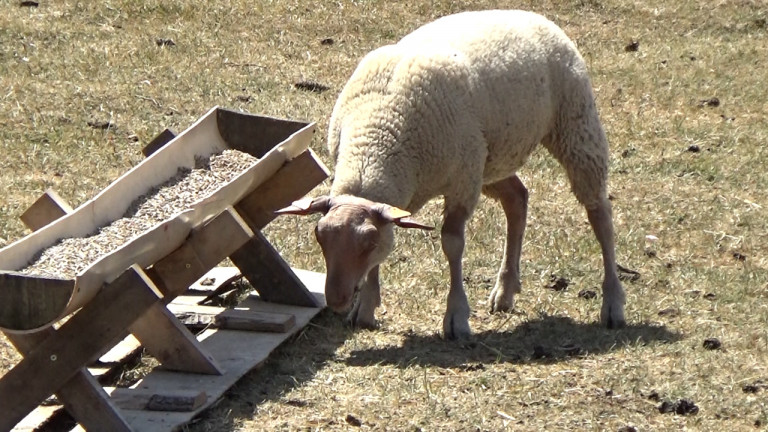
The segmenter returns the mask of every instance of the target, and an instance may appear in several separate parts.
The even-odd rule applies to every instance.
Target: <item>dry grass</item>
[[[768,140],[768,91],[763,83],[768,52],[767,10],[762,0],[702,2],[690,0],[436,1],[408,4],[378,1],[222,1],[204,5],[189,0],[82,2],[43,2],[38,8],[23,8],[6,1],[0,15],[0,182],[0,246],[25,235],[17,216],[46,188],[52,187],[73,204],[80,204],[141,159],[139,149],[164,127],[182,130],[213,105],[319,122],[314,148],[326,159],[323,137],[334,98],[360,57],[370,49],[395,40],[421,24],[453,11],[498,7],[531,9],[549,16],[577,41],[591,69],[603,120],[612,146],[611,180],[620,264],[641,272],[641,279],[626,283],[628,328],[610,332],[595,325],[601,299],[579,299],[578,291],[598,288],[601,278],[598,248],[558,166],[542,151],[519,173],[532,193],[522,270],[524,289],[514,314],[489,315],[486,303],[500,255],[503,220],[500,209],[484,200],[471,224],[465,263],[475,339],[464,346],[439,339],[448,274],[436,235],[420,232],[399,232],[399,246],[383,274],[384,295],[378,331],[354,331],[343,326],[338,317],[325,313],[262,367],[245,378],[217,406],[188,428],[192,431],[251,430],[618,430],[631,424],[639,430],[751,430],[768,425],[767,389],[747,394],[741,387],[768,378],[768,191],[765,144]],[[311,234],[313,218],[282,217],[266,233],[293,265],[322,271],[322,258]],[[695,415],[660,414],[657,408],[663,400],[691,399],[701,410]],[[332,87],[322,94],[294,89],[299,80],[312,80]],[[552,274],[571,280],[567,290],[558,292],[545,288]],[[0,374],[19,358],[8,348],[1,348]],[[439,225],[439,204],[433,202],[419,216]],[[701,343],[712,336],[722,341],[722,349],[706,350]],[[157,38],[173,39],[175,46],[157,46]],[[624,50],[631,41],[639,42],[637,51]],[[112,122],[105,131],[89,124]],[[700,103],[718,97],[718,107]]]

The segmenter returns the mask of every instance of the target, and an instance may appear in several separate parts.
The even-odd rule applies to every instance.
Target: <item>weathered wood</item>
[[[200,329],[210,327],[222,329],[269,332],[283,333],[288,331],[294,327],[296,322],[295,315],[236,309],[228,309],[219,307],[190,305],[186,306],[178,306],[171,304],[170,308],[174,314],[184,325]]]
[[[261,233],[256,231],[252,239],[247,242],[229,257],[257,291],[262,299],[271,302],[309,307],[319,307],[317,300],[307,289],[293,272],[288,264]]]
[[[71,206],[52,189],[47,189],[20,217],[21,221],[29,228],[33,231],[37,230],[67,214],[73,210]]]
[[[212,268],[203,276],[190,286],[186,294],[195,294],[208,296],[217,291],[227,289],[234,282],[242,278],[240,270],[233,266],[220,266]]]
[[[248,223],[253,230],[262,229],[275,218],[275,211],[287,206],[292,202],[302,197],[327,178],[329,174],[328,170],[316,156],[312,150],[307,150],[287,163],[269,179],[260,185],[252,192],[241,200],[235,207]]]
[[[68,280],[28,275],[15,272],[0,271],[0,323],[0,327],[11,328],[22,330],[31,330],[41,327],[57,317],[65,309],[74,290],[75,284],[74,280]]]
[[[146,406],[146,409],[154,411],[193,411],[202,405],[206,401],[207,397],[204,392],[198,392],[197,394],[185,395],[174,395],[156,394],[152,396]]]
[[[189,390],[167,389],[160,392],[156,391],[147,391],[139,389],[125,389],[119,388],[111,390],[111,398],[114,404],[122,409],[133,410],[170,411],[181,412],[194,411],[204,404],[208,398],[204,391],[196,390]]]
[[[143,155],[146,157],[148,157],[164,146],[174,138],[178,135],[173,131],[169,129],[165,129],[156,136],[141,150]]]
[[[181,294],[191,285],[235,250],[245,243],[253,236],[253,232],[233,208],[229,208],[210,221],[192,232],[186,241],[176,250],[154,264],[148,273],[165,295],[172,298]]]
[[[85,426],[87,430],[103,430],[127,432],[132,431],[123,417],[110,400],[98,381],[82,367],[55,393],[58,399],[78,422]],[[57,332],[50,327],[38,332],[27,334],[10,334],[6,335],[13,345],[24,355],[30,352],[38,345],[50,337],[58,337]]]
[[[230,309],[217,316],[216,321],[218,327],[224,329],[283,333],[288,331],[296,325],[295,315],[261,312],[255,312],[244,310]]]
[[[162,304],[156,302],[138,319],[128,329],[154,357],[161,363],[164,369],[204,374],[222,374],[222,369],[210,354],[205,351],[192,333]]]
[[[160,301],[160,294],[140,269],[134,266],[123,273],[118,279],[102,288],[90,302],[56,331],[55,335],[47,338],[28,353],[26,357],[7,373],[0,382],[0,400],[5,401],[13,400],[13,404],[4,404],[0,417],[0,430],[9,430],[29,413],[53,391],[59,390],[102,350],[103,346],[110,343],[138,318],[150,306]]]

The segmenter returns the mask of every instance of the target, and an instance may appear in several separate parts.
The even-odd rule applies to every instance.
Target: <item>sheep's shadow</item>
[[[472,368],[480,364],[504,362],[513,363],[554,363],[576,356],[605,353],[627,346],[639,346],[654,343],[671,343],[683,339],[682,334],[669,330],[665,326],[647,323],[631,324],[619,330],[609,330],[596,323],[581,323],[567,317],[544,315],[521,324],[510,331],[487,331],[476,334],[469,341],[455,341],[445,340],[439,334],[427,335],[408,333],[402,345],[367,349],[352,352],[346,360],[346,364],[352,366],[368,366],[378,364],[385,364],[407,367],[415,365],[449,368]]]

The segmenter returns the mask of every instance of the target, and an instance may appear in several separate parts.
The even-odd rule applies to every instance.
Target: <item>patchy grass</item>
[[[576,40],[590,67],[602,117],[612,148],[611,179],[619,263],[642,274],[638,281],[626,282],[628,328],[609,332],[596,325],[601,300],[578,297],[580,290],[598,290],[602,276],[598,247],[559,167],[545,152],[537,152],[520,174],[532,194],[521,270],[524,290],[513,314],[489,315],[486,302],[502,251],[503,213],[484,199],[470,225],[465,264],[475,340],[462,345],[439,338],[448,276],[436,234],[398,231],[398,247],[383,272],[383,304],[377,331],[354,331],[343,326],[336,315],[324,313],[260,369],[246,376],[217,406],[187,428],[191,431],[310,430],[582,430],[751,430],[768,424],[765,387],[741,387],[768,380],[768,228],[768,177],[764,172],[768,134],[768,95],[763,71],[768,53],[767,11],[762,0],[703,2],[690,0],[468,1],[435,1],[411,4],[377,1],[223,1],[205,5],[187,0],[82,2],[41,2],[39,7],[19,7],[16,0],[7,2],[0,13],[0,129],[0,247],[26,235],[17,217],[48,187],[77,206],[141,159],[140,148],[165,126],[181,131],[214,105],[319,122],[313,147],[327,161],[323,140],[333,101],[359,59],[372,48],[394,41],[420,25],[454,11],[489,8],[527,8],[547,15]],[[322,257],[311,233],[315,218],[284,217],[275,221],[265,233],[293,265],[323,271]],[[691,400],[700,408],[696,415],[661,414],[662,401]],[[0,373],[8,370],[19,358],[1,338]],[[303,80],[329,85],[330,91],[319,93],[297,90],[293,84]],[[421,219],[440,224],[440,206],[436,200],[420,212]],[[571,281],[563,292],[546,289],[553,274]],[[723,347],[710,351],[702,345],[705,338],[719,338]]]

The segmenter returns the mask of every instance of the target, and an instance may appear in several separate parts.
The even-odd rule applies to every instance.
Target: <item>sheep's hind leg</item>
[[[380,295],[379,272],[379,267],[378,265],[371,269],[362,285],[359,293],[352,309],[347,317],[347,321],[354,326],[360,328],[372,329],[376,327],[375,310],[381,303]]]
[[[609,328],[620,328],[625,326],[624,306],[625,302],[625,293],[618,277],[615,254],[613,226],[610,201],[604,199],[596,206],[587,208],[588,218],[602,250],[605,275],[602,287],[603,295],[603,302],[601,312],[601,323]]]
[[[468,320],[470,314],[470,310],[467,297],[463,287],[462,266],[462,258],[465,242],[465,225],[469,215],[468,211],[462,207],[446,207],[444,222],[441,232],[441,242],[443,251],[448,260],[450,273],[450,288],[447,303],[447,308],[443,324],[444,336],[449,339],[464,339],[472,336]]]
[[[504,253],[496,283],[489,297],[490,312],[499,312],[512,310],[514,306],[514,296],[521,291],[520,276],[520,259],[524,232],[526,224],[528,196],[528,191],[516,175],[484,187],[483,191],[486,195],[499,201],[505,213],[507,222],[507,232]]]

